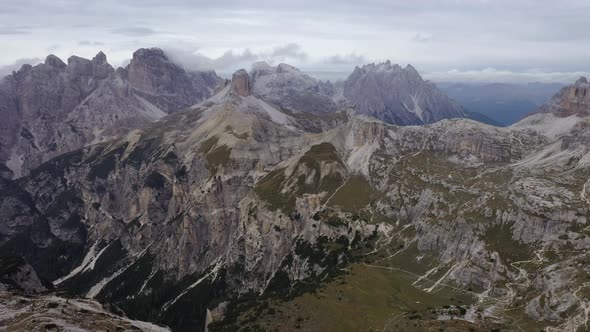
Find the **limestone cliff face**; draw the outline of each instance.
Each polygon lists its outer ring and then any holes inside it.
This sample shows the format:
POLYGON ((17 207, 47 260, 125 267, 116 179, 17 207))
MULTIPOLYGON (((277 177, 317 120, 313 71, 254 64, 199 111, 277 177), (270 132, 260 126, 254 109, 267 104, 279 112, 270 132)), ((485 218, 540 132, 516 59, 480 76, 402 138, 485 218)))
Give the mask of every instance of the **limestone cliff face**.
MULTIPOLYGON (((208 310, 218 311, 228 303, 230 313, 220 325, 249 326, 248 315, 239 315, 249 299, 272 298, 278 301, 329 280, 341 270, 355 263, 390 271, 404 271, 410 280, 407 286, 425 296, 438 291, 457 290, 475 299, 466 310, 480 314, 465 318, 483 324, 489 319, 511 326, 515 319, 506 310, 522 319, 533 319, 541 327, 548 320, 561 329, 583 326, 588 300, 580 291, 585 285, 589 243, 586 226, 589 213, 587 192, 590 161, 590 133, 587 118, 546 116, 530 119, 515 126, 499 128, 464 119, 450 119, 423 126, 394 126, 364 115, 350 114, 332 127, 314 133, 301 129, 299 117, 259 97, 245 70, 235 73, 232 83, 207 101, 174 113, 122 137, 76 150, 47 162, 18 181, 3 180, 0 195, 0 251, 24 255, 43 277, 52 278, 57 287, 119 306, 134 318, 158 321, 177 329, 204 329, 208 310), (136 308, 152 308, 149 313, 136 308)), ((445 309, 436 307, 422 314, 445 309)))
POLYGON ((42 283, 38 277, 34 269, 21 257, 15 257, 7 256, 4 254, 0 259, 0 292, 4 290, 9 290, 26 293, 36 293, 48 290, 42 283))
POLYGON ((233 74, 231 84, 231 88, 232 92, 239 96, 245 97, 251 94, 251 81, 249 76, 246 70, 242 69, 233 74))
POLYGON ((43 162, 63 153, 122 134, 174 111, 185 108, 211 96, 221 81, 213 72, 188 73, 181 68, 169 62, 161 50, 138 50, 127 69, 120 68, 116 71, 107 63, 105 54, 100 52, 91 60, 73 56, 69 58, 67 65, 54 55, 48 56, 45 62, 35 66, 25 65, 18 71, 0 81, 0 116, 4 119, 0 125, 0 174, 8 178, 23 176, 43 162))
POLYGON ((552 112, 560 115, 561 116, 577 115, 582 116, 586 116, 590 114, 590 85, 585 77, 582 77, 574 84, 563 88, 559 93, 555 95, 549 103, 541 108, 541 111, 546 112, 552 112))
POLYGON ((137 93, 155 105, 166 113, 171 113, 175 111, 189 107, 211 96, 220 87, 221 79, 212 71, 189 72, 170 61, 162 49, 152 48, 150 49, 140 49, 134 52, 132 60, 126 69, 129 83, 137 93))
POLYGON ((334 86, 329 82, 322 82, 302 72, 298 69, 292 66, 285 64, 280 64, 275 67, 271 66, 264 62, 254 64, 251 72, 253 92, 264 99, 280 106, 293 112, 304 112, 312 114, 324 115, 336 112, 338 108, 336 103, 333 99, 335 92, 334 86))

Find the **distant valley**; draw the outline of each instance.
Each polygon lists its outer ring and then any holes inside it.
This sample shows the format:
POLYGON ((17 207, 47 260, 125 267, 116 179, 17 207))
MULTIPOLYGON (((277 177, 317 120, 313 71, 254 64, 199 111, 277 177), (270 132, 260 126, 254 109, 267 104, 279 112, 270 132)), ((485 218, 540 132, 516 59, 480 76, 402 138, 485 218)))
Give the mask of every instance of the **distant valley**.
POLYGON ((564 86, 556 83, 532 83, 526 84, 492 83, 488 84, 480 83, 459 83, 437 82, 437 86, 445 93, 462 105, 469 111, 482 114, 493 120, 497 124, 501 126, 507 126, 517 122, 527 115, 533 113, 542 105, 549 101, 552 96, 564 86))

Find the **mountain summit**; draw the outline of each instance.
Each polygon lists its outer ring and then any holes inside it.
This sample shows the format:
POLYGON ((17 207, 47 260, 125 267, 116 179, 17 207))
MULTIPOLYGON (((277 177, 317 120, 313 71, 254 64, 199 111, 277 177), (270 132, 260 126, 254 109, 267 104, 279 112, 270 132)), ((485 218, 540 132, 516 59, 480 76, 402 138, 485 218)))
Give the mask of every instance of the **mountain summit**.
POLYGON ((275 67, 269 65, 265 62, 259 62, 254 64, 251 71, 252 83, 252 89, 254 93, 271 102, 291 111, 298 112, 304 112, 319 115, 324 115, 336 112, 338 108, 332 97, 334 94, 334 88, 331 83, 327 83, 317 80, 294 67, 286 64, 280 64, 275 67))
POLYGON ((350 107, 360 114, 369 115, 391 124, 404 125, 427 124, 447 118, 469 117, 462 107, 457 104, 440 91, 433 83, 423 80, 415 68, 409 65, 404 68, 389 61, 378 64, 370 64, 355 68, 345 81, 334 84, 320 81, 287 64, 280 64, 274 67, 262 62, 254 64, 251 72, 253 92, 265 99, 291 111, 301 111, 318 115, 333 113, 339 108, 350 107))
POLYGON ((571 115, 585 116, 590 114, 590 85, 586 77, 580 77, 575 83, 564 87, 546 104, 540 108, 539 112, 552 113, 564 117, 571 115))
POLYGON ((359 113, 373 116, 387 123, 403 125, 428 124, 446 118, 466 117, 465 111, 437 88, 434 84, 428 81, 424 81, 413 66, 407 64, 405 68, 387 61, 379 64, 370 64, 355 68, 352 74, 343 83, 343 96, 359 113))
POLYGON ((35 66, 25 65, 18 71, 0 81, 0 116, 3 120, 0 126, 0 175, 10 178, 23 176, 42 163, 58 155, 126 133, 147 123, 158 119, 165 115, 190 106, 211 96, 223 82, 214 72, 188 72, 168 60, 164 52, 159 49, 140 49, 134 53, 131 63, 125 68, 114 69, 108 62, 105 54, 101 51, 91 60, 75 56, 70 57, 66 64, 54 55, 47 56, 45 62, 35 66))

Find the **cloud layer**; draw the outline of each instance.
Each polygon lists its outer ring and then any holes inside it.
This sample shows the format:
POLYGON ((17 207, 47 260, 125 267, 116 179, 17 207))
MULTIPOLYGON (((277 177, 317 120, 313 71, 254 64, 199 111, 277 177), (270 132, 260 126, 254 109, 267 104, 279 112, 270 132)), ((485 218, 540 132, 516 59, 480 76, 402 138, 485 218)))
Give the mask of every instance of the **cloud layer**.
POLYGON ((28 64, 34 65, 39 63, 43 60, 39 58, 23 58, 17 60, 11 64, 0 66, 0 79, 4 78, 5 76, 9 75, 14 71, 18 71, 23 65, 28 64))
POLYGON ((587 15, 590 11, 590 3, 586 0, 427 0, 369 0, 365 1, 343 0, 312 1, 182 0, 159 1, 153 0, 107 0, 96 2, 77 0, 44 1, 40 0, 0 1, 0 66, 12 64, 18 58, 43 57, 51 51, 64 58, 74 54, 90 57, 100 50, 108 54, 111 62, 122 63, 136 48, 155 46, 174 50, 174 55, 195 66, 210 66, 219 70, 227 70, 239 63, 264 59, 270 61, 289 61, 296 65, 324 71, 349 70, 359 63, 389 60, 403 65, 411 63, 422 71, 457 77, 452 71, 489 74, 484 72, 486 68, 496 68, 498 72, 528 73, 535 70, 547 79, 556 76, 550 73, 571 73, 588 71, 590 35, 587 31, 587 15))

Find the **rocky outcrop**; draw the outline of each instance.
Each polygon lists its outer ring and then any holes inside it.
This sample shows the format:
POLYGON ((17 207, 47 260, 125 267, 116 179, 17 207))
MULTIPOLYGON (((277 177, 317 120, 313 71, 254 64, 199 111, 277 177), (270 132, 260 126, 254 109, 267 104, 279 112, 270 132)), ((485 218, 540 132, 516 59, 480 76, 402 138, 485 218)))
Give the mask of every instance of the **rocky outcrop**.
POLYGON ((10 290, 28 293, 36 293, 48 290, 47 289, 38 277, 34 269, 23 259, 17 256, 7 256, 4 254, 0 259, 0 291, 5 290, 10 290))
POLYGON ((457 104, 441 92, 432 82, 424 81, 411 64, 404 68, 398 65, 393 65, 388 61, 377 65, 371 64, 355 68, 353 72, 343 83, 343 96, 359 113, 373 116, 387 123, 402 125, 427 124, 447 118, 453 118, 466 117, 465 113, 461 106, 457 104))
POLYGON ((251 95, 251 83, 249 75, 247 71, 243 69, 240 69, 232 75, 231 88, 232 93, 243 97, 251 95))
POLYGON ((167 114, 190 106, 212 95, 222 81, 214 72, 203 72, 189 73, 169 61, 161 50, 154 49, 136 51, 130 65, 125 69, 120 68, 116 71, 107 63, 105 54, 100 52, 91 60, 73 56, 69 58, 67 65, 54 55, 48 56, 45 62, 36 66, 25 65, 18 71, 0 81, 0 115, 4 120, 0 125, 0 170, 5 177, 21 177, 42 163, 56 156, 130 131, 167 114))
POLYGON ((140 95, 166 113, 171 113, 175 111, 189 107, 209 97, 220 88, 221 80, 213 71, 189 72, 169 60, 165 53, 161 49, 155 48, 149 49, 140 49, 134 52, 132 60, 126 69, 130 86, 140 95))
POLYGON ((61 331, 120 331, 127 332, 134 331, 157 332, 170 332, 168 328, 146 322, 133 320, 126 317, 115 307, 104 306, 95 301, 87 299, 58 296, 54 294, 34 295, 8 291, 0 290, 0 306, 2 310, 0 317, 0 325, 5 329, 13 331, 50 331, 54 330, 61 331))
POLYGON ((565 87, 551 99, 549 103, 540 108, 540 112, 550 112, 560 116, 565 117, 572 115, 585 116, 590 115, 590 84, 585 77, 581 77, 572 85, 565 87))

